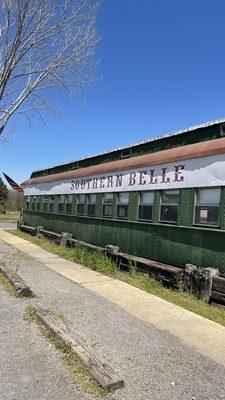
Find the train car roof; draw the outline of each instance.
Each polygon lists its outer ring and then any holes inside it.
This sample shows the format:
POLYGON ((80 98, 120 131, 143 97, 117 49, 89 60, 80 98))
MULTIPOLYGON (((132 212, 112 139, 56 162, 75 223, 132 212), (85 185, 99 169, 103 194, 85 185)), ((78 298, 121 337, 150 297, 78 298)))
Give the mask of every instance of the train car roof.
POLYGON ((84 160, 92 159, 96 157, 103 156, 107 154, 110 154, 119 151, 130 149, 137 146, 147 144, 152 142, 182 134, 191 132, 200 129, 206 128, 211 126, 225 123, 225 118, 221 118, 216 120, 207 122, 202 124, 192 126, 188 128, 183 129, 176 131, 174 131, 150 138, 147 139, 143 141, 136 142, 136 143, 125 146, 120 147, 99 153, 87 156, 82 158, 78 158, 74 160, 67 162, 59 164, 52 165, 47 167, 35 170, 33 172, 31 176, 34 174, 39 173, 59 167, 61 167, 72 164, 80 162, 84 160))

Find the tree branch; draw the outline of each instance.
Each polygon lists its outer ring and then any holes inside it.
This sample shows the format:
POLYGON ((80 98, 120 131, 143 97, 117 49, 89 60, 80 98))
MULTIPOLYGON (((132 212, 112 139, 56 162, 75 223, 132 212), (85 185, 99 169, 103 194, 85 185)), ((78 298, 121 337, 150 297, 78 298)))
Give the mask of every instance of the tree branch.
POLYGON ((26 116, 34 111, 40 113, 42 109, 52 111, 50 106, 46 107, 48 100, 47 95, 41 99, 37 103, 35 99, 36 93, 43 95, 47 89, 56 88, 70 91, 77 95, 81 88, 91 83, 95 79, 94 68, 96 63, 95 56, 95 48, 99 39, 96 32, 96 15, 100 3, 94 3, 94 0, 56 0, 52 3, 47 0, 2 0, 0 8, 0 21, 2 21, 0 33, 0 137, 9 123, 18 113, 26 116), (29 99, 29 107, 23 107, 29 99))

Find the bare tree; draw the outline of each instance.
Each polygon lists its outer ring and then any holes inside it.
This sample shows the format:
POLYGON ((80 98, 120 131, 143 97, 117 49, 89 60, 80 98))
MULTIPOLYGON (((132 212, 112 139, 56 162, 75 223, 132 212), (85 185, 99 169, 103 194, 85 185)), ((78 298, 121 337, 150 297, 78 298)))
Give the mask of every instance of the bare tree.
POLYGON ((18 114, 23 114, 29 119, 34 116, 42 118, 41 110, 55 111, 50 104, 50 89, 57 88, 68 90, 76 97, 82 87, 93 81, 93 66, 95 62, 95 48, 98 38, 96 31, 96 12, 100 4, 90 0, 1 0, 0 11, 0 137, 2 137, 9 122, 18 114))

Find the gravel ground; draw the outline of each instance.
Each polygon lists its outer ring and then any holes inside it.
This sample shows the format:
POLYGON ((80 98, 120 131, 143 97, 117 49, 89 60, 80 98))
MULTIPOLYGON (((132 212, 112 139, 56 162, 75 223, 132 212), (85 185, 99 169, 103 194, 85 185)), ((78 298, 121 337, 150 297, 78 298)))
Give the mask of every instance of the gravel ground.
POLYGON ((43 400, 41 399, 55 400, 88 399, 88 397, 77 390, 64 367, 56 351, 45 342, 33 325, 29 326, 23 317, 23 312, 25 307, 28 302, 10 297, 0 285, 0 319, 1 323, 0 330, 0 377, 1 381, 0 390, 0 400, 43 400))
MULTIPOLYGON (((113 303, 72 282, 44 266, 43 264, 17 251, 0 240, 0 250, 1 258, 13 268, 18 268, 18 272, 31 287, 38 296, 35 300, 48 307, 52 307, 62 312, 70 323, 70 327, 84 337, 88 343, 95 346, 96 352, 104 358, 118 373, 124 379, 126 384, 125 388, 116 392, 111 399, 116 400, 218 400, 225 399, 225 369, 185 345, 166 331, 162 331, 130 315, 113 303)), ((71 382, 56 350, 49 348, 49 344, 38 334, 36 330, 23 320, 23 311, 29 300, 13 299, 0 288, 1 306, 1 331, 0 368, 1 374, 0 399, 33 399, 47 399, 51 400, 64 399, 84 399, 89 398, 84 393, 78 392, 75 386, 71 382)))

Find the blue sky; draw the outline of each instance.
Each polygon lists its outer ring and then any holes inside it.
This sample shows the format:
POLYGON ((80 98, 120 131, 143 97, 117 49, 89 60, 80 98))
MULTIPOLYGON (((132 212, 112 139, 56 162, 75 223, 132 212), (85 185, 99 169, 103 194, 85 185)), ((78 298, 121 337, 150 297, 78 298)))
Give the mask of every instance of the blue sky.
POLYGON ((1 169, 20 183, 29 176, 33 170, 68 161, 146 139, 157 135, 215 119, 225 117, 225 26, 224 22, 225 8, 225 0, 141 0, 104 0, 98 21, 98 27, 102 40, 98 47, 98 56, 102 59, 97 69, 102 78, 94 87, 85 91, 85 103, 71 101, 69 96, 55 94, 54 102, 60 106, 62 113, 61 117, 47 116, 47 128, 34 120, 32 128, 24 120, 18 120, 18 127, 10 144, 0 146, 1 169))

